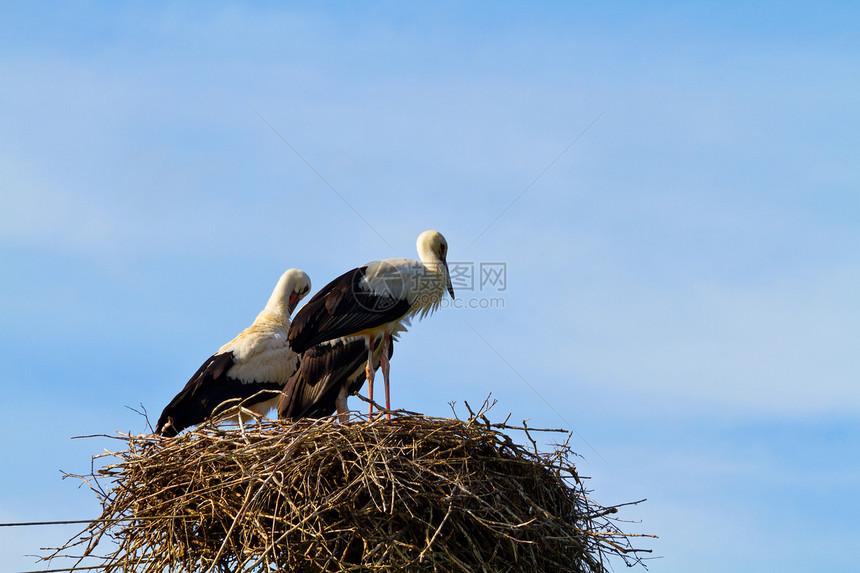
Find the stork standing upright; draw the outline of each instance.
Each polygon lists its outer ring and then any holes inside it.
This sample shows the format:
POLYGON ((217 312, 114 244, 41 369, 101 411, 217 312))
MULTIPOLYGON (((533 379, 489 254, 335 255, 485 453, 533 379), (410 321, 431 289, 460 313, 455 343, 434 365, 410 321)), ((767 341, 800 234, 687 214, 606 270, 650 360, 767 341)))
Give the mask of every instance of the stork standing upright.
MULTIPOLYGON (((311 286, 309 276, 299 269, 288 269, 280 278, 265 307, 257 316, 253 323, 204 362, 183 388, 164 409, 156 425, 156 433, 169 437, 174 436, 187 427, 201 423, 218 411, 225 402, 245 408, 258 415, 264 415, 277 404, 281 390, 298 366, 298 356, 289 346, 287 338, 291 315, 299 301, 309 293, 311 286)), ((241 423, 240 411, 235 414, 241 423)))
POLYGON ((423 318, 438 308, 446 291, 455 298, 446 260, 448 249, 447 241, 438 231, 429 230, 418 235, 417 246, 420 261, 402 258, 394 258, 373 262, 349 271, 332 281, 314 296, 297 314, 290 328, 288 336, 292 350, 301 353, 318 344, 335 338, 361 336, 365 338, 367 353, 365 373, 369 389, 369 397, 372 402, 374 377, 373 358, 375 341, 380 337, 382 346, 380 362, 385 384, 386 409, 390 411, 389 366, 388 354, 392 333, 406 329, 413 317, 423 318))

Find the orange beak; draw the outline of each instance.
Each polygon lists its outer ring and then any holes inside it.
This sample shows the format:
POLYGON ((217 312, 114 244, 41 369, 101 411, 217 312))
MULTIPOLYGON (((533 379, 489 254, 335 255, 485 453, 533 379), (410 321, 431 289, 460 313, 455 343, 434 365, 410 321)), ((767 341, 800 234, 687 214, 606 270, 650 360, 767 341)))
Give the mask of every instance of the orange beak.
POLYGON ((299 297, 298 293, 292 292, 289 297, 288 302, 289 312, 291 315, 299 301, 299 297))

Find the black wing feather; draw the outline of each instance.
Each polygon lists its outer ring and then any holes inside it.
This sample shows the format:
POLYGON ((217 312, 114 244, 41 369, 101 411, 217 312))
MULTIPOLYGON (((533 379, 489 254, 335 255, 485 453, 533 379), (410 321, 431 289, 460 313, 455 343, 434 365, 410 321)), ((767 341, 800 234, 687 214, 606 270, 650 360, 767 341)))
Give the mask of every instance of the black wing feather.
MULTIPOLYGON (((278 411, 279 418, 294 420, 307 417, 316 418, 332 415, 336 410, 336 399, 339 391, 343 384, 348 384, 348 394, 356 393, 361 389, 366 380, 365 368, 367 357, 366 341, 362 338, 352 338, 327 344, 319 344, 307 350, 302 356, 300 366, 290 379, 285 387, 279 402, 278 411)), ((374 370, 379 369, 381 354, 381 344, 376 343, 374 355, 374 370)), ((389 359, 393 354, 393 340, 389 347, 389 359)))
POLYGON ((363 330, 380 326, 404 316, 411 306, 407 300, 396 298, 390 295, 369 292, 359 285, 367 270, 366 265, 347 272, 332 281, 313 297, 296 315, 292 322, 288 335, 288 339, 292 349, 299 354, 322 342, 350 335, 363 330))
POLYGON ((187 427, 199 424, 207 420, 220 405, 229 400, 245 401, 246 406, 269 399, 282 389, 279 383, 244 383, 226 374, 235 363, 232 351, 214 355, 204 362, 183 388, 164 409, 156 425, 156 433, 169 437, 173 437, 187 427), (272 390, 271 396, 260 391, 272 390), (252 401, 246 401, 252 397, 252 401))

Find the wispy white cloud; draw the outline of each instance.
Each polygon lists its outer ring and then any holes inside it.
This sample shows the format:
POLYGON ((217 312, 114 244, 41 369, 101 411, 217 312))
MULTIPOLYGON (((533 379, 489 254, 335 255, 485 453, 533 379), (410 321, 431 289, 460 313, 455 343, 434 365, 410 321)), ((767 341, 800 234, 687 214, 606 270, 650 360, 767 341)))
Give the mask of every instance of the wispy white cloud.
MULTIPOLYGON (((203 358, 251 320, 283 267, 301 266, 318 286, 356 263, 388 256, 413 256, 416 233, 435 226, 449 237, 452 260, 505 261, 509 271, 504 310, 443 312, 414 327, 398 348, 392 371, 396 403, 445 415, 447 400, 477 399, 492 390, 516 416, 556 426, 558 418, 467 326, 471 323, 609 463, 580 445, 599 492, 629 502, 633 492, 652 499, 638 513, 665 540, 665 571, 724 567, 726 548, 764 569, 777 551, 787 569, 810 544, 784 548, 802 520, 792 515, 774 524, 783 506, 767 498, 755 507, 735 496, 748 483, 759 492, 779 482, 795 496, 809 495, 810 484, 828 482, 837 490, 857 472, 848 466, 798 473, 783 461, 712 446, 715 436, 695 434, 697 419, 801 419, 814 413, 858 412, 856 332, 858 317, 857 185, 856 34, 827 10, 803 11, 727 7, 501 8, 490 13, 467 6, 396 8, 394 13, 344 6, 341 10, 234 7, 168 7, 141 12, 123 7, 79 16, 82 28, 68 25, 69 14, 30 15, 0 59, 3 116, 0 120, 0 238, 13 279, 3 283, 8 373, 3 389, 29 403, 40 376, 67 402, 48 417, 111 427, 130 423, 121 404, 144 401, 152 408, 182 384, 203 358), (466 253, 465 248, 597 114, 603 117, 466 253), (393 246, 389 249, 255 114, 263 115, 393 246), (694 436, 679 446, 673 432, 694 436)), ((33 423, 32 414, 15 408, 5 418, 17 428, 33 423)), ((753 427, 748 434, 774 444, 784 439, 753 427)), ((819 436, 795 449, 816 451, 831 438, 819 436)), ((851 537, 829 529, 831 549, 851 537)), ((38 447, 64 448, 47 434, 38 447)), ((16 449, 14 463, 27 464, 28 454, 16 449)), ((832 501, 837 494, 821 490, 815 498, 832 501)))
POLYGON ((854 380, 860 368, 851 333, 859 318, 853 286, 860 278, 854 269, 832 269, 825 272, 810 271, 810 276, 794 275, 755 285, 703 284, 666 288, 652 284, 633 289, 636 280, 626 276, 619 287, 601 282, 587 289, 571 285, 560 308, 540 308, 544 320, 551 320, 563 344, 549 352, 558 372, 573 368, 578 375, 593 382, 613 384, 663 394, 677 394, 751 410, 767 412, 816 412, 832 410, 852 410, 860 407, 860 396, 854 380))

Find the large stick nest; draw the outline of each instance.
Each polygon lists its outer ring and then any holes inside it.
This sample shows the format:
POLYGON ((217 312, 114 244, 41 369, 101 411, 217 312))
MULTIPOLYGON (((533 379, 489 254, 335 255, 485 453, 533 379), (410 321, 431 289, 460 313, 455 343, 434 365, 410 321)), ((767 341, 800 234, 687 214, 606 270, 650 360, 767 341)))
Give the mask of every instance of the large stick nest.
POLYGON ((601 507, 587 498, 566 443, 547 454, 540 453, 529 429, 489 423, 482 410, 465 421, 396 413, 392 420, 378 419, 341 424, 328 420, 285 422, 264 421, 253 427, 220 429, 209 426, 168 439, 150 435, 121 435, 127 450, 100 455, 119 459, 82 477, 99 496, 103 509, 102 516, 51 556, 68 556, 74 547, 107 571, 161 572, 166 571, 531 571, 604 572, 608 556, 619 556, 628 566, 638 561, 630 536, 621 532, 613 518, 618 507, 601 507), (525 430, 531 447, 516 444, 503 430, 525 430), (97 548, 106 538, 114 540, 109 553, 96 557, 97 548))

